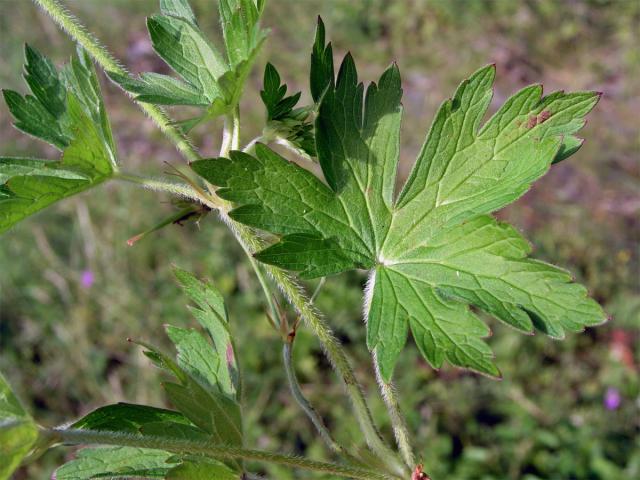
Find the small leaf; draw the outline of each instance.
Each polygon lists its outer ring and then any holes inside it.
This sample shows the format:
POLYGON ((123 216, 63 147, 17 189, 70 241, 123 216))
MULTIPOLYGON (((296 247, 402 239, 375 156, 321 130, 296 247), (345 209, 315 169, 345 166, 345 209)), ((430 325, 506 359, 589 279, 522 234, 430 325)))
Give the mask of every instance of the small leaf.
POLYGON ((4 480, 10 478, 15 469, 19 466, 23 458, 30 452, 38 437, 37 427, 29 415, 24 409, 14 394, 5 378, 0 373, 0 480, 4 480))
POLYGON ((159 450, 128 447, 102 447, 100 448, 85 448, 80 450, 75 458, 56 470, 54 476, 55 480, 91 480, 97 478, 119 478, 123 479, 144 478, 165 478, 168 472, 176 466, 168 462, 174 454, 159 450))
POLYGON ((134 98, 138 101, 162 105, 190 105, 207 107, 211 102, 205 96, 203 91, 200 90, 188 83, 169 76, 153 73, 143 73, 138 79, 134 79, 127 75, 122 75, 112 72, 108 72, 109 78, 127 91, 132 93, 139 94, 134 98))
MULTIPOLYGON (((209 353, 209 357, 217 359, 217 364, 209 371, 202 374, 204 378, 216 379, 210 385, 216 384, 220 391, 233 398, 238 390, 238 370, 232 340, 229 330, 227 313, 223 297, 211 283, 201 281, 189 272, 178 268, 174 268, 174 274, 187 295, 198 307, 190 309, 200 324, 207 332, 213 343, 213 352, 209 353)), ((186 336, 192 337, 193 333, 186 336)), ((174 330, 177 334, 180 330, 174 330)), ((200 344, 201 340, 195 340, 200 344)))

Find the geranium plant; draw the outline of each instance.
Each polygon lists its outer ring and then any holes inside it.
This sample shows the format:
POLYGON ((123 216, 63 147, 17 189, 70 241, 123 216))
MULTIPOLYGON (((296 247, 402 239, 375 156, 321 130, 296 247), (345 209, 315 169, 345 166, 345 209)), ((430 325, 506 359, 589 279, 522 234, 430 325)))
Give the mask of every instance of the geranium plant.
POLYGON ((243 438, 242 371, 233 343, 233 317, 214 285, 176 268, 176 278, 193 304, 192 312, 201 329, 165 328, 176 352, 168 352, 138 341, 148 359, 172 379, 163 385, 173 410, 123 403, 106 406, 58 428, 40 428, 15 399, 6 381, 0 377, 0 478, 7 478, 23 459, 60 444, 89 446, 55 472, 57 480, 100 478, 251 479, 253 462, 270 462, 345 478, 418 480, 430 478, 414 448, 392 384, 394 367, 410 334, 428 364, 436 369, 446 362, 496 378, 501 375, 485 338, 491 333, 478 312, 483 312, 526 334, 538 331, 556 339, 601 323, 607 318, 600 307, 565 270, 529 257, 531 246, 512 226, 497 221, 491 214, 522 196, 552 165, 576 153, 583 141, 575 136, 601 95, 595 92, 542 94, 541 85, 528 86, 511 96, 488 120, 483 120, 492 97, 495 65, 486 66, 471 74, 439 108, 408 179, 396 190, 402 111, 401 75, 395 63, 366 88, 359 80, 354 60, 348 53, 335 73, 333 53, 319 18, 310 63, 310 104, 298 106, 302 93, 289 95, 275 66, 266 64, 261 95, 266 111, 263 134, 243 145, 239 104, 248 77, 268 32, 260 26, 263 0, 218 0, 223 46, 208 40, 187 0, 160 0, 160 13, 146 19, 153 47, 176 75, 147 72, 134 78, 57 0, 35 0, 78 45, 77 55, 61 69, 32 46, 25 46, 25 79, 31 94, 3 91, 15 127, 58 148, 59 160, 0 157, 0 232, 60 200, 108 181, 127 181, 175 199, 176 212, 129 243, 167 225, 202 217, 227 224, 244 250, 263 288, 269 321, 282 339, 283 362, 292 395, 336 460, 324 462, 253 449, 243 438), (396 445, 381 437, 347 356, 324 318, 296 280, 326 277, 350 270, 365 270, 369 278, 363 297, 364 321, 375 374, 394 429, 396 445), (133 99, 175 145, 187 164, 174 169, 180 181, 168 177, 146 178, 121 165, 94 64, 133 99), (301 325, 315 333, 347 394, 367 449, 339 444, 299 387, 293 366, 292 344, 301 325), (225 119, 219 158, 202 158, 187 136, 191 128, 221 116, 225 119), (173 120, 162 108, 183 105, 197 108, 197 115, 173 120), (300 161, 289 161, 270 147, 281 145, 300 161), (284 299, 296 313, 295 319, 283 310, 284 299), (318 162, 321 176, 312 173, 309 162, 318 162))

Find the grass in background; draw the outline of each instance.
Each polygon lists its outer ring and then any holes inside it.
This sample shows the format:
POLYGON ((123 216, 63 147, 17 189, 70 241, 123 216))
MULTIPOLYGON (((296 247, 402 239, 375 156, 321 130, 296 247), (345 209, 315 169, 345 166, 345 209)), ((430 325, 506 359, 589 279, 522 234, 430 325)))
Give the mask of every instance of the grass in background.
MULTIPOLYGON (((584 132, 587 142, 578 155, 558 166, 517 203, 499 214, 525 231, 541 257, 573 270, 614 318, 608 325, 557 343, 543 337, 522 337, 497 324, 491 343, 506 380, 497 382, 450 368, 432 372, 413 349, 406 349, 395 371, 415 443, 435 479, 630 479, 640 477, 640 305, 638 251, 640 240, 640 138, 638 130, 640 55, 636 25, 640 22, 640 5, 632 0, 428 1, 270 0, 264 24, 273 30, 262 56, 284 72, 292 90, 306 89, 309 56, 316 14, 322 14, 337 52, 352 48, 363 78, 375 78, 392 59, 399 62, 403 78, 405 112, 401 171, 406 176, 438 105, 470 71, 494 61, 498 69, 495 105, 526 83, 543 82, 547 92, 558 88, 603 90, 604 96, 584 132)), ((0 365, 36 417, 51 426, 105 403, 124 400, 162 405, 162 394, 155 386, 158 373, 126 339, 131 336, 163 344, 162 324, 193 325, 169 270, 172 263, 213 280, 225 296, 247 379, 248 441, 260 448, 287 450, 324 458, 324 447, 290 397, 280 364, 280 343, 265 321, 258 285, 232 237, 210 217, 199 226, 172 227, 129 248, 125 240, 158 221, 169 209, 150 194, 118 185, 108 185, 92 195, 67 201, 2 236, 0 251, 0 365)), ((78 0, 66 2, 134 72, 167 68, 153 54, 144 26, 144 17, 158 10, 156 0, 78 0)), ((0 0, 0 87, 21 89, 22 43, 28 41, 59 61, 66 58, 74 46, 26 0, 0 0)), ((182 160, 147 120, 109 82, 102 82, 124 165, 153 173, 182 160)), ((313 336, 302 332, 296 343, 296 365, 306 393, 345 443, 359 442, 358 430, 313 336)), ((362 276, 349 273, 329 280, 318 301, 353 357, 361 380, 373 379, 366 351, 360 309, 362 276)), ((3 103, 0 107, 0 139, 5 153, 56 155, 10 127, 9 113, 3 103)), ((242 113, 249 134, 256 133, 264 113, 258 99, 262 71, 255 70, 248 85, 249 94, 242 113)), ((23 470, 15 478, 48 478, 62 450, 23 470)), ((217 19, 211 0, 192 0, 205 31, 215 32, 217 19)), ((196 130, 196 142, 206 154, 216 154, 219 140, 211 124, 196 130)), ((264 472, 275 480, 309 477, 275 467, 264 472)), ((373 384, 368 385, 376 418, 385 418, 373 384)))

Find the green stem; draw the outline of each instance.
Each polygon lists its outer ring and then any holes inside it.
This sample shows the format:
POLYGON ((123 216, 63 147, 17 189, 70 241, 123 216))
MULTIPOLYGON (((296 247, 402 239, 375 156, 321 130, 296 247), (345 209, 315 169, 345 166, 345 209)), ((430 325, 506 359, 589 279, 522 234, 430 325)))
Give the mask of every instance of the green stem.
POLYGON ((293 343, 293 339, 290 341, 285 341, 283 345, 283 361, 287 377, 292 395, 300 407, 314 425, 320 436, 332 451, 344 457, 349 457, 349 453, 333 439, 329 431, 325 425, 322 419, 315 409, 310 403, 301 390, 294 368, 292 359, 293 343))
POLYGON ((150 178, 120 171, 113 174, 113 179, 133 183, 141 186, 149 190, 166 192, 178 196, 201 202, 201 199, 196 191, 189 185, 150 178))
MULTIPOLYGON (((329 326, 309 302, 300 286, 283 271, 274 267, 269 266, 265 269, 278 285, 285 296, 313 331, 322 345, 328 358, 338 373, 350 398, 358 423, 368 445, 384 462, 400 474, 406 474, 406 470, 398 460, 396 455, 382 440, 375 425, 361 388, 356 379, 354 372, 344 351, 329 326)), ((59 26, 86 50, 103 69, 125 75, 129 74, 102 45, 56 0, 32 0, 44 9, 59 26)), ((181 131, 173 126, 164 112, 156 106, 146 103, 136 102, 150 117, 173 143, 189 162, 201 159, 199 154, 181 131)), ((226 203, 221 203, 221 217, 234 233, 246 252, 255 252, 262 248, 262 240, 246 227, 231 220, 226 213, 226 203)))
POLYGON ((178 454, 199 454, 215 458, 234 459, 239 459, 277 464, 322 473, 337 475, 347 478, 369 480, 389 480, 390 476, 362 468, 314 461, 294 456, 224 445, 218 445, 206 442, 143 435, 127 434, 116 432, 71 429, 46 430, 45 434, 60 442, 67 444, 85 445, 89 444, 100 445, 112 445, 142 448, 160 449, 178 454))
POLYGON ((228 157, 230 150, 239 150, 239 134, 240 130, 239 115, 239 106, 236 106, 231 114, 227 115, 224 122, 222 143, 219 155, 221 157, 228 157))
POLYGON ((264 274, 264 273, 251 253, 245 251, 256 276, 258 279, 269 307, 270 313, 269 320, 273 328, 277 331, 279 331, 279 326, 275 323, 278 319, 280 315, 279 311, 275 303, 273 295, 269 286, 268 281, 264 274))
MULTIPOLYGON (((91 33, 57 0, 32 0, 37 4, 64 30, 91 55, 104 70, 122 75, 130 75, 127 71, 91 33)), ((189 162, 200 159, 198 152, 183 132, 171 124, 163 109, 151 104, 140 102, 136 102, 141 109, 151 118, 189 162)), ((135 101, 133 94, 126 92, 135 101)))
POLYGON ((376 377, 380 390, 390 417, 397 445, 404 460, 407 466, 412 469, 415 467, 415 459, 408 429, 404 417, 401 412, 394 385, 390 382, 386 382, 382 377, 377 357, 374 353, 373 359, 376 377))

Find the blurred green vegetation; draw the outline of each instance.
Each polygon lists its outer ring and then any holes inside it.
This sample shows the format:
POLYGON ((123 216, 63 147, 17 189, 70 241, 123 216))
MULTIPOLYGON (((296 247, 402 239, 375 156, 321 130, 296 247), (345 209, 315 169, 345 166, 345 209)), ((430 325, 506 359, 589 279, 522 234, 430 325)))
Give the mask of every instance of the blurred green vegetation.
MULTIPOLYGON (((640 478, 640 304, 638 250, 640 243, 640 135, 638 130, 640 55, 640 3, 632 0, 452 0, 448 1, 394 0, 270 0, 264 24, 273 30, 242 104, 246 140, 259 131, 265 116, 258 98, 263 64, 270 59, 293 90, 306 90, 306 75, 316 14, 322 14, 338 54, 352 50, 363 78, 372 80, 392 59, 399 63, 403 76, 405 112, 403 131, 402 172, 406 176, 438 104, 451 93, 462 78, 483 64, 497 62, 498 78, 493 109, 518 87, 541 81, 547 90, 599 89, 605 94, 582 134, 588 140, 579 154, 552 169, 525 197, 499 215, 517 225, 535 245, 537 256, 570 269, 613 316, 610 323, 558 343, 540 336, 524 337, 493 321, 494 337, 490 340, 505 378, 501 383, 447 367, 434 373, 412 348, 406 349, 396 370, 398 387, 419 454, 434 479, 563 479, 616 480, 640 478)), ((124 241, 154 223, 169 211, 168 200, 121 185, 109 185, 48 210, 3 236, 0 245, 0 365, 36 418, 46 426, 64 422, 100 405, 121 400, 163 405, 158 373, 126 339, 131 336, 163 344, 162 324, 195 325, 183 305, 187 302, 171 279, 172 263, 214 280, 227 299, 246 379, 247 430, 250 444, 259 448, 297 452, 319 459, 328 457, 308 421, 292 401, 280 365, 280 340, 267 324, 257 282, 230 234, 211 215, 197 226, 171 227, 129 248, 124 241), (93 272, 93 284, 83 283, 83 272, 93 272)), ((156 0, 67 1, 75 13, 134 71, 167 69, 152 53, 143 18, 157 10, 156 0)), ((61 63, 74 46, 27 0, 0 0, 0 86, 21 89, 22 43, 28 41, 61 63)), ((385 435, 392 438, 383 405, 377 396, 361 319, 362 275, 347 274, 329 279, 317 302, 349 350, 385 435)), ((155 175, 181 160, 169 144, 112 85, 102 82, 125 168, 155 175)), ((313 337, 303 330, 296 341, 296 364, 304 390, 343 443, 362 443, 345 398, 313 337)), ((12 129, 5 104, 0 107, 0 141, 3 153, 53 155, 53 151, 12 129)), ((72 452, 60 449, 18 472, 16 479, 49 478, 52 468, 72 452)), ((211 0, 192 1, 204 28, 216 37, 216 8, 211 0)), ((206 155, 218 149, 217 123, 197 129, 194 137, 206 155)), ((282 480, 311 477, 274 467, 263 471, 271 478, 282 480)))

